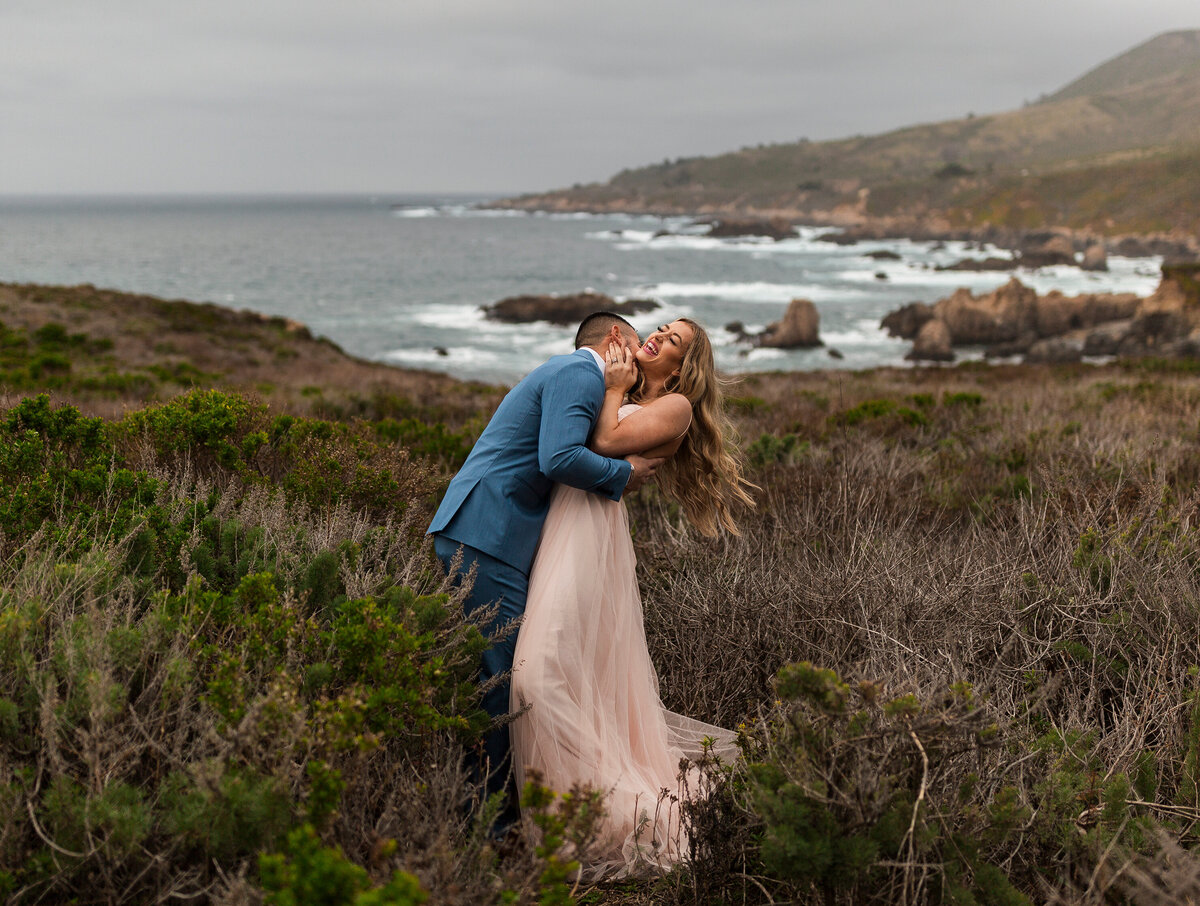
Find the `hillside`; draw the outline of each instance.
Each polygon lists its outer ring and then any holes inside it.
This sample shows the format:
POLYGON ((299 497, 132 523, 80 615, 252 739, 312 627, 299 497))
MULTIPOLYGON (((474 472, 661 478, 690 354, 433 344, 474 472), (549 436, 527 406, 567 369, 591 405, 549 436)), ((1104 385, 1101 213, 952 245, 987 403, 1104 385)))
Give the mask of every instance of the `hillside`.
POLYGON ((1160 79, 1168 79, 1200 69, 1200 31, 1184 31, 1161 35, 1097 67, 1045 99, 1051 102, 1123 91, 1138 85, 1160 79))
POLYGON ((527 209, 769 213, 814 223, 872 225, 881 229, 938 231, 990 225, 1028 228, 1058 226, 1099 234, 1169 232, 1183 236, 1200 236, 1200 182, 1192 178, 1200 161, 1200 30, 1161 35, 1094 69, 1044 100, 1019 110, 909 127, 878 135, 823 142, 803 142, 748 148, 715 157, 685 158, 621 172, 606 183, 511 199, 503 205, 527 209), (991 201, 996 194, 1018 197, 1021 183, 1041 187, 1048 180, 1060 194, 1045 210, 1022 203, 1014 213, 991 201), (1157 185, 1163 173, 1180 179, 1158 197, 1121 202, 1113 212, 1107 204, 1128 186, 1157 185))
POLYGON ((45 390, 91 415, 118 416, 130 408, 167 400, 196 386, 247 391, 276 411, 328 418, 388 418, 422 417, 459 427, 498 401, 499 387, 457 381, 445 375, 396 368, 352 357, 324 338, 316 338, 299 322, 214 305, 119 292, 87 285, 63 287, 0 283, 0 389, 5 400, 45 390))
POLYGON ((284 319, 81 287, 0 286, 0 892, 5 903, 125 906, 179 901, 227 906, 474 906, 708 904, 843 906, 1060 903, 1069 906, 1200 902, 1200 611, 1196 606, 1200 537, 1197 361, 1133 360, 1098 367, 986 366, 745 375, 727 399, 757 503, 737 513, 741 534, 704 539, 652 485, 626 497, 648 645, 666 708, 738 730, 742 758, 683 771, 680 836, 696 855, 678 871, 594 886, 574 882, 572 860, 588 850, 604 791, 525 788, 526 821, 498 847, 486 834, 495 814, 462 767, 487 725, 472 677, 485 639, 444 582, 423 530, 499 391, 357 361, 284 319), (62 398, 122 412, 119 418, 86 418, 62 398), (413 416, 380 419, 384 404, 413 416))

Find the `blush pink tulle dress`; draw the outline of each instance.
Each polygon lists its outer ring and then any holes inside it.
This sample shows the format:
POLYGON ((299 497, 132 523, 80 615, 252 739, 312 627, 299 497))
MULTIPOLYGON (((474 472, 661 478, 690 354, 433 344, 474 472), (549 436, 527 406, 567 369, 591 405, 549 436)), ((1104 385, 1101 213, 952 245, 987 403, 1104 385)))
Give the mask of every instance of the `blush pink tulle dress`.
MULTIPOLYGON (((555 487, 532 569, 526 609, 516 645, 510 702, 513 710, 528 709, 511 723, 513 767, 520 788, 531 770, 540 773, 543 785, 562 794, 577 784, 604 791, 606 812, 596 844, 589 849, 581 872, 588 881, 662 873, 688 857, 688 842, 680 823, 680 798, 698 796, 696 768, 681 776, 680 760, 701 758, 706 738, 716 743, 708 750, 727 763, 737 756, 734 733, 666 710, 659 697, 657 676, 649 656, 625 504, 559 484, 555 487)), ((637 407, 625 405, 621 417, 637 407)))

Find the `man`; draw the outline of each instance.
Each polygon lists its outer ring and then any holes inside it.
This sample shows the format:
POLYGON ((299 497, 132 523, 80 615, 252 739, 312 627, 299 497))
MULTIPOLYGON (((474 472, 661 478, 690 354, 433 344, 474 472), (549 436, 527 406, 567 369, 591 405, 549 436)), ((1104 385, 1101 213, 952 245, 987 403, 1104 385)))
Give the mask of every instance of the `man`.
MULTIPOLYGON (((600 311, 587 317, 576 332, 575 353, 554 357, 530 373, 507 394, 446 493, 428 530, 435 538, 435 552, 449 574, 457 552, 463 551, 456 579, 477 568, 474 584, 463 606, 466 614, 499 601, 498 614, 484 629, 491 633, 524 614, 529 574, 554 483, 562 483, 616 500, 646 481, 662 461, 633 455, 620 459, 605 458, 585 447, 603 402, 606 355, 610 348, 636 352, 641 342, 632 326, 618 315, 600 311)), ((479 682, 486 688, 482 705, 495 718, 509 712, 509 682, 486 689, 490 680, 512 669, 517 634, 511 633, 484 652, 479 682)), ((488 794, 506 789, 509 771, 508 726, 490 732, 483 743, 488 794)), ((501 830, 516 818, 516 803, 509 802, 497 825, 501 830)))

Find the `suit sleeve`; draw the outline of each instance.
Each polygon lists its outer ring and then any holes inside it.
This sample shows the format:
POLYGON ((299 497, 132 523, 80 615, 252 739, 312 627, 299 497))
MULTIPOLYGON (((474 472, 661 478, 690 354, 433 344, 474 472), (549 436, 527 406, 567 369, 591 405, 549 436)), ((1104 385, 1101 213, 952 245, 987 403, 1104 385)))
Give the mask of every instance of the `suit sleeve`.
POLYGON ((597 388, 596 375, 588 371, 594 367, 584 360, 566 367, 547 383, 543 391, 538 453, 539 469, 551 480, 619 500, 633 470, 627 461, 602 457, 586 447, 601 402, 603 384, 597 388))

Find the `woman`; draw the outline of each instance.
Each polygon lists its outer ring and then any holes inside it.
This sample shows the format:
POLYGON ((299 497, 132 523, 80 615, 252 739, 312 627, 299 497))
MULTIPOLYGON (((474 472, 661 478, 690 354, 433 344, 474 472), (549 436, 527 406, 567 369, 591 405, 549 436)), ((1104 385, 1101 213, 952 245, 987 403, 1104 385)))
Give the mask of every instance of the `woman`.
MULTIPOLYGON (((583 785, 604 792, 606 815, 583 870, 589 879, 643 875, 669 868, 686 856, 687 843, 679 824, 679 799, 696 794, 696 771, 680 775, 680 758, 700 759, 708 739, 711 752, 729 759, 736 753, 732 733, 665 710, 645 639, 632 544, 624 504, 560 485, 554 492, 530 576, 528 601, 514 659, 511 710, 528 709, 511 724, 513 763, 520 784, 532 770, 546 787, 561 793, 583 785)), ((718 524, 736 534, 731 506, 751 502, 738 460, 728 451, 720 385, 708 336, 694 320, 678 319, 652 333, 636 354, 640 377, 628 349, 610 349, 606 373, 606 396, 590 443, 598 452, 614 458, 632 453, 669 458, 656 470, 659 486, 704 534, 716 534, 718 524), (628 390, 632 403, 621 405, 628 390)))

